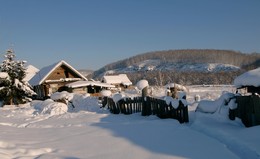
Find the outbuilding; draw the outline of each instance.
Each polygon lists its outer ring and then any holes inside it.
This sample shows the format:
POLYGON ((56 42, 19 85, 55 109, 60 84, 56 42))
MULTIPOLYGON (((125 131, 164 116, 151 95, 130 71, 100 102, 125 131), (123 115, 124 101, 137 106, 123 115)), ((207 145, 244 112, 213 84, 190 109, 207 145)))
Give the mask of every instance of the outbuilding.
POLYGON ((234 81, 234 85, 235 85, 237 89, 239 94, 238 93, 236 97, 236 101, 237 107, 234 109, 230 109, 229 117, 233 120, 237 117, 240 118, 246 127, 254 126, 256 125, 260 125, 260 95, 259 97, 260 91, 260 68, 258 68, 247 72, 237 77, 234 81))
POLYGON ((99 93, 104 89, 108 89, 115 88, 115 86, 113 85, 108 84, 99 82, 100 81, 77 81, 72 83, 66 84, 66 87, 68 87, 68 92, 75 93, 83 94, 88 93, 93 95, 97 95, 99 93))
POLYGON ((101 79, 102 83, 104 83, 108 84, 113 85, 117 88, 127 88, 132 85, 132 83, 126 74, 121 74, 117 75, 107 75, 103 76, 102 81, 101 79))

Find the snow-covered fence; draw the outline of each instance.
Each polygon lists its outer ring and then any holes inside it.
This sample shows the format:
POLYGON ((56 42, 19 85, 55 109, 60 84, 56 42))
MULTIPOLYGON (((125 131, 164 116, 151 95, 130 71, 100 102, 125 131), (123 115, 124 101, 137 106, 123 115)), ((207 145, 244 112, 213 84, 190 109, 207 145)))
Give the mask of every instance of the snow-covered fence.
POLYGON ((160 118, 164 119, 165 118, 170 118, 177 119, 180 123, 189 122, 188 109, 188 107, 184 105, 182 101, 181 100, 177 101, 179 102, 177 107, 172 105, 172 103, 167 104, 165 100, 155 98, 147 96, 148 97, 143 97, 125 98, 118 100, 120 101, 114 102, 113 98, 108 98, 107 101, 107 105, 110 110, 111 113, 116 114, 122 113, 125 114, 131 114, 141 112, 142 116, 156 115, 160 118))
POLYGON ((107 105, 110 110, 111 113, 116 114, 122 113, 125 114, 130 114, 137 113, 142 111, 142 107, 143 99, 142 97, 135 97, 132 99, 133 98, 128 98, 120 99, 119 101, 115 102, 114 103, 114 99, 110 98, 107 98, 107 105))
POLYGON ((256 95, 251 95, 253 96, 236 96, 236 98, 237 108, 229 110, 229 117, 231 120, 235 120, 235 117, 237 117, 241 119, 243 123, 246 127, 252 127, 250 126, 260 125, 260 97, 256 95))

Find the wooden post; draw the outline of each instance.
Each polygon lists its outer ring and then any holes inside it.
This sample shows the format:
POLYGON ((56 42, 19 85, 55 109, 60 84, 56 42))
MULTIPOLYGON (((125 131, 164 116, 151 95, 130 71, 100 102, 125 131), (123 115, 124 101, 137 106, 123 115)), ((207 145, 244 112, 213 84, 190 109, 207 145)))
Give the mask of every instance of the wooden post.
POLYGON ((145 98, 146 98, 147 95, 148 97, 148 86, 147 86, 143 88, 142 91, 142 96, 143 100, 142 105, 142 114, 141 112, 142 116, 144 116, 148 115, 147 108, 147 103, 145 98))

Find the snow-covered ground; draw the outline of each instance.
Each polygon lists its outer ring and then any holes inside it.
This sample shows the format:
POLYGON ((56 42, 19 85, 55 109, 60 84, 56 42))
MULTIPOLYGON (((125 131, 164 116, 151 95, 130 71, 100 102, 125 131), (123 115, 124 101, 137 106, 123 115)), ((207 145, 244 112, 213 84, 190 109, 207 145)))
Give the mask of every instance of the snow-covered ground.
MULTIPOLYGON (((61 159, 132 159, 136 158, 145 159, 167 159, 171 158, 176 159, 203 159, 226 158, 230 159, 243 158, 255 159, 260 158, 260 126, 245 128, 238 118, 234 121, 230 121, 227 116, 227 108, 223 106, 222 110, 214 114, 195 112, 197 104, 189 105, 189 112, 190 122, 186 124, 179 124, 178 120, 170 119, 160 119, 155 116, 144 117, 139 114, 125 115, 121 114, 117 115, 111 114, 105 109, 100 109, 97 98, 85 96, 77 96, 72 100, 76 108, 68 107, 64 104, 58 103, 48 100, 43 102, 37 101, 19 107, 11 106, 6 106, 0 109, 0 159, 48 159, 52 158, 61 159)), ((216 87, 208 86, 190 86, 187 98, 189 103, 194 103, 194 96, 199 95, 201 99, 210 99, 215 100, 225 91, 233 92, 235 89, 231 86, 220 86, 216 87)), ((161 89, 154 89, 152 94, 163 94, 161 89)))

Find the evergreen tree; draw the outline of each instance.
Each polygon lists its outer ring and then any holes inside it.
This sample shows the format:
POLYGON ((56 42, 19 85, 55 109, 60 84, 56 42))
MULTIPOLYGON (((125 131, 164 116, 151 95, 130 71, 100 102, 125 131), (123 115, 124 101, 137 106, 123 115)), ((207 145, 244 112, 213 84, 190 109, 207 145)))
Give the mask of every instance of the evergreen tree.
POLYGON ((15 55, 13 51, 11 50, 7 50, 5 56, 6 59, 0 65, 1 72, 5 72, 9 75, 5 78, 1 78, 0 83, 0 99, 4 99, 4 104, 19 104, 24 103, 26 98, 35 94, 32 90, 28 83, 24 81, 23 80, 26 74, 25 71, 25 66, 26 61, 21 61, 15 60, 15 55))

